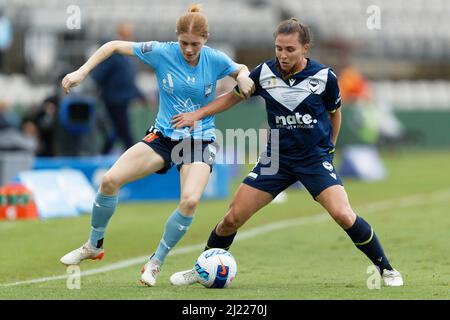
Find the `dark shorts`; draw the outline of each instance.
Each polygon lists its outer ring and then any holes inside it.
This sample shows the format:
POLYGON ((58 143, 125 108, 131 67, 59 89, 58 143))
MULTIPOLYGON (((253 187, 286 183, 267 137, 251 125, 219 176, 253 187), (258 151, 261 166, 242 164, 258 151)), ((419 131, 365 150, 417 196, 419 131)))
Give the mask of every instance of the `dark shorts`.
POLYGON ((211 172, 217 149, 217 145, 215 142, 208 140, 209 141, 201 140, 187 139, 175 141, 163 135, 160 131, 153 127, 151 127, 147 132, 147 134, 141 141, 149 146, 165 160, 165 167, 157 172, 159 174, 165 174, 172 166, 176 164, 179 171, 183 164, 187 164, 195 162, 203 162, 209 165, 211 172))
POLYGON ((291 161, 280 159, 279 168, 275 174, 262 174, 260 170, 271 165, 269 164, 263 164, 260 160, 242 182, 259 190, 272 194, 274 198, 281 192, 299 180, 314 199, 324 190, 329 187, 335 185, 344 185, 336 172, 332 161, 334 156, 330 155, 318 159, 305 166, 300 163, 294 163, 291 161))

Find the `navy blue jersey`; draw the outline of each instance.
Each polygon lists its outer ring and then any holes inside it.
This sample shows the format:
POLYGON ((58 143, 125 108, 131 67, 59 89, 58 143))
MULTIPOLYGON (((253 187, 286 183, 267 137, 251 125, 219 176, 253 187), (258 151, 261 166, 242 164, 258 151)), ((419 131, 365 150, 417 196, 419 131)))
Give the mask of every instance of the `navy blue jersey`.
MULTIPOLYGON (((258 65, 251 73, 250 77, 255 83, 256 89, 253 95, 258 95, 265 99, 269 128, 279 130, 279 144, 280 160, 284 159, 307 162, 330 153, 335 149, 332 141, 332 128, 328 113, 333 112, 340 107, 340 94, 336 76, 330 68, 313 60, 307 59, 307 66, 301 71, 284 80, 278 68, 276 58, 258 65)), ((270 150, 270 142, 269 138, 268 150, 270 150)))

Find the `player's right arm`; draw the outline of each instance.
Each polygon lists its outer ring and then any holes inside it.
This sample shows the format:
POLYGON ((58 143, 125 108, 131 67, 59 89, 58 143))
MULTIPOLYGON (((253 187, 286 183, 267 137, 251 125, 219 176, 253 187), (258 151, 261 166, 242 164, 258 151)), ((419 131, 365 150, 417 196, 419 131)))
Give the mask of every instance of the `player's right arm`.
POLYGON ((173 127, 179 129, 177 128, 189 127, 193 128, 196 121, 198 121, 204 118, 224 111, 230 108, 243 100, 243 98, 234 90, 220 96, 216 99, 205 106, 193 112, 185 113, 178 114, 173 117, 171 122, 173 127))
POLYGON ((69 93, 71 88, 79 85, 94 68, 109 57, 114 53, 131 56, 134 55, 133 42, 114 40, 116 41, 110 41, 106 43, 96 50, 92 56, 77 70, 73 72, 68 74, 63 78, 62 82, 62 86, 65 92, 65 93, 69 93))

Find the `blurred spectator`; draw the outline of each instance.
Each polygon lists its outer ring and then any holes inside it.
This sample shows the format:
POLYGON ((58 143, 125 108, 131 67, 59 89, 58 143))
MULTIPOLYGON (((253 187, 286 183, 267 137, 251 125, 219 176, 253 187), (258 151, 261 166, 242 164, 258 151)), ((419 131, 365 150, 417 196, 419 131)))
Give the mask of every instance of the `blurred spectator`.
POLYGON ((344 123, 351 132, 351 136, 359 140, 358 143, 371 144, 376 144, 382 141, 400 139, 403 134, 403 128, 393 112, 391 106, 376 101, 373 92, 370 81, 365 78, 358 69, 353 66, 347 66, 341 72, 339 76, 339 84, 343 106, 348 110, 344 123))
POLYGON ((380 116, 372 97, 372 93, 370 85, 368 81, 359 71, 355 66, 348 66, 343 69, 339 75, 339 85, 343 107, 345 108, 345 112, 343 120, 343 126, 350 130, 352 139, 351 143, 366 144, 372 145, 377 143, 379 135, 379 120, 380 116))
MULTIPOLYGON (((113 147, 116 140, 120 138, 126 150, 135 143, 130 129, 129 108, 132 101, 136 99, 140 99, 145 103, 145 98, 137 86, 135 80, 137 68, 136 62, 133 58, 117 54, 114 54, 107 59, 93 70, 92 76, 96 82, 101 92, 101 97, 112 122, 114 130, 107 138, 102 151, 103 155, 109 153, 113 147)), ((132 41, 134 32, 132 24, 127 23, 122 23, 117 26, 116 34, 117 40, 132 41)))
POLYGON ((6 102, 0 101, 0 151, 12 151, 23 150, 33 152, 35 152, 37 145, 37 141, 31 137, 23 134, 18 127, 13 124, 9 119, 8 114, 10 107, 6 102))
POLYGON ((55 155, 55 132, 58 119, 58 109, 59 99, 57 95, 52 95, 54 96, 47 97, 37 109, 30 112, 25 116, 22 122, 22 130, 29 136, 38 141, 38 147, 36 151, 36 156, 50 157, 55 155))
POLYGON ((342 70, 339 76, 339 85, 341 93, 342 103, 354 103, 362 100, 366 101, 371 99, 372 93, 371 88, 369 83, 357 69, 353 66, 349 66, 342 70))
POLYGON ((4 52, 11 46, 13 33, 11 24, 9 20, 0 8, 0 71, 3 70, 3 60, 4 52))

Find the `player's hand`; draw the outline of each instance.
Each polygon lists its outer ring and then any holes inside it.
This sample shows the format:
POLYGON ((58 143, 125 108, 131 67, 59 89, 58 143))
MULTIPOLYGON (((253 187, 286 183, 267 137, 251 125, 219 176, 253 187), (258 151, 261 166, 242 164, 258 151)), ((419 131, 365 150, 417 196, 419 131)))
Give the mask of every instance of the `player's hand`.
POLYGON ((255 88, 253 80, 250 77, 246 76, 240 76, 236 78, 236 79, 239 89, 241 97, 245 99, 249 99, 255 88))
POLYGON ((80 84, 84 79, 86 75, 82 72, 82 71, 78 70, 73 72, 66 75, 63 79, 61 83, 64 91, 67 95, 69 93, 71 88, 76 86, 80 84))
POLYGON ((191 127, 190 131, 192 131, 195 126, 195 122, 199 120, 201 120, 200 119, 195 112, 191 112, 187 113, 184 113, 178 114, 172 117, 172 119, 170 122, 174 128, 179 129, 185 127, 191 127))

